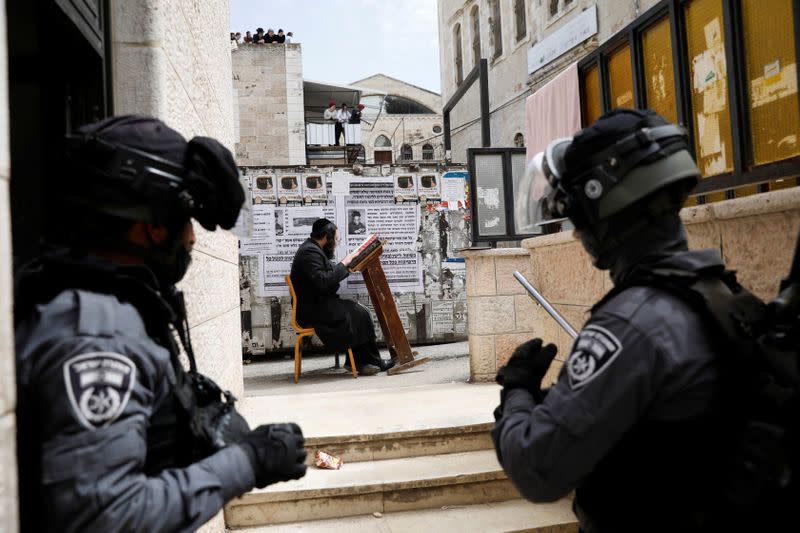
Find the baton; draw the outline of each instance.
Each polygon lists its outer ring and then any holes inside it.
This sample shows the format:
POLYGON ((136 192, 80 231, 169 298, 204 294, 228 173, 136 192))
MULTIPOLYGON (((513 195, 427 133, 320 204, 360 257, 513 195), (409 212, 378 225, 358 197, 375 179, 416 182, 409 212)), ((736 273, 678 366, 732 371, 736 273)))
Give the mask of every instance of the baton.
POLYGON ((568 321, 561 316, 558 312, 528 281, 519 271, 515 271, 513 275, 526 290, 533 299, 542 306, 555 321, 570 335, 572 339, 575 339, 578 335, 574 328, 570 325, 568 321))

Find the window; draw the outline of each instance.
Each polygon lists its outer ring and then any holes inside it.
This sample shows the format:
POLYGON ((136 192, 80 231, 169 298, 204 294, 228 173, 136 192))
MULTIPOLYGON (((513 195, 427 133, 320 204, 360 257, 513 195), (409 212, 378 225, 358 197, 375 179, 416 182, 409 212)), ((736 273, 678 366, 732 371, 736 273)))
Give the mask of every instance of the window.
POLYGON ((722 26, 723 16, 722 0, 693 0, 685 6, 685 17, 688 52, 688 60, 690 68, 691 98, 695 140, 695 154, 698 165, 704 177, 725 173, 733 170, 732 139, 727 82, 727 72, 723 30, 722 26))
POLYGON ((582 73, 582 94, 581 99, 582 109, 583 125, 587 126, 593 123, 602 115, 603 109, 601 99, 599 73, 598 66, 594 64, 582 73))
POLYGON ((436 114, 433 110, 426 106, 409 98, 393 95, 387 95, 384 99, 384 112, 391 115, 400 114, 436 114))
POLYGON ((556 16, 558 12, 559 0, 549 0, 549 13, 550 17, 552 17, 556 16))
POLYGON ((516 27, 516 40, 519 41, 525 38, 527 34, 526 19, 526 11, 525 0, 514 0, 515 25, 516 27))
POLYGON ((495 59, 501 56, 503 51, 502 38, 502 27, 500 5, 499 0, 490 0, 491 11, 492 15, 489 20, 489 25, 491 30, 493 54, 491 58, 495 59))
POLYGON ((480 17, 479 8, 476 4, 471 11, 472 43, 473 60, 474 66, 477 66, 482 56, 480 29, 480 17))
POLYGON ((412 147, 408 144, 403 144, 401 148, 401 160, 412 160, 413 158, 413 152, 412 147))
POLYGON ((422 147, 422 159, 425 160, 433 160, 434 158, 434 149, 432 145, 428 144, 424 144, 422 147))
POLYGON ((461 39, 461 29, 460 24, 456 24, 453 31, 453 38, 454 54, 455 68, 456 84, 459 85, 462 83, 463 79, 462 54, 461 39))
POLYGON ((366 107, 362 111, 362 119, 363 119, 369 122, 374 122, 377 118, 382 109, 383 103, 383 96, 379 95, 371 95, 367 96, 363 96, 360 100, 360 103, 366 107))
POLYGON ((515 134, 514 139, 514 146, 518 148, 521 148, 525 146, 524 136, 523 134, 519 132, 515 134))
POLYGON ((433 133, 438 134, 440 134, 442 131, 442 126, 438 125, 434 125, 432 129, 433 133))
MULTIPOLYGON (((800 173, 800 104, 798 99, 796 66, 800 41, 797 24, 799 14, 797 0, 776 0, 770 3, 769 16, 765 15, 763 3, 752 0, 681 0, 673 3, 681 9, 676 11, 669 2, 659 2, 652 16, 643 17, 605 42, 580 62, 581 111, 584 126, 594 121, 604 110, 640 104, 654 110, 671 121, 684 123, 692 132, 693 155, 703 176, 687 205, 710 203, 767 191, 779 186, 797 186, 800 173), (680 53, 672 45, 673 41, 682 41, 680 53), (731 42, 725 42, 732 33, 737 37, 731 42), (630 62, 636 50, 636 62, 630 62)), ((557 3, 561 11, 578 5, 578 1, 557 3)))
POLYGON ((391 147, 392 145, 391 140, 385 135, 381 134, 375 139, 374 144, 375 147, 383 148, 384 147, 391 147))
POLYGON ((610 99, 610 105, 611 109, 622 108, 631 108, 635 106, 633 95, 633 83, 631 61, 631 54, 630 45, 626 45, 609 55, 608 62, 609 89, 610 99))
POLYGON ((647 107, 655 111, 674 123, 678 123, 678 117, 675 91, 670 22, 668 17, 664 17, 642 33, 642 46, 644 59, 645 89, 647 107))
POLYGON ((764 7, 753 1, 742 2, 742 20, 744 39, 746 75, 748 91, 747 104, 750 118, 753 159, 756 164, 769 163, 800 155, 800 144, 797 137, 800 132, 800 110, 798 106, 796 68, 795 33, 793 27, 792 0, 773 0, 769 5, 769 15, 765 14, 764 7))

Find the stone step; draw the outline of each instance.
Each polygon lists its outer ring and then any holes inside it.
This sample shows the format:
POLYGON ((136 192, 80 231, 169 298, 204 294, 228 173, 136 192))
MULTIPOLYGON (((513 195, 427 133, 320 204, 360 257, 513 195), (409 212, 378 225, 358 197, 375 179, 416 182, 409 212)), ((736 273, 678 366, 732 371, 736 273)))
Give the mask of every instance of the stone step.
POLYGON ((321 449, 342 457, 348 463, 491 449, 492 445, 488 432, 493 423, 492 412, 499 400, 499 387, 493 384, 450 383, 446 384, 338 392, 259 396, 246 398, 242 411, 252 427, 266 423, 288 421, 297 422, 303 430, 311 462, 314 452, 321 449))
POLYGON ((311 466, 303 479, 274 485, 251 492, 229 503, 225 510, 226 523, 230 527, 242 527, 296 522, 301 516, 304 521, 369 514, 376 512, 385 513, 503 501, 520 498, 518 493, 502 471, 493 450, 477 451, 374 461, 345 463, 341 470, 322 470, 311 466))
POLYGON ((577 533, 578 525, 571 508, 571 501, 566 499, 544 504, 533 504, 520 499, 501 502, 459 506, 445 506, 440 508, 388 513, 376 516, 372 514, 333 519, 317 520, 269 526, 250 527, 237 530, 243 533, 365 533, 369 532, 396 533, 421 532, 444 533, 486 533, 509 532, 556 533, 577 533))

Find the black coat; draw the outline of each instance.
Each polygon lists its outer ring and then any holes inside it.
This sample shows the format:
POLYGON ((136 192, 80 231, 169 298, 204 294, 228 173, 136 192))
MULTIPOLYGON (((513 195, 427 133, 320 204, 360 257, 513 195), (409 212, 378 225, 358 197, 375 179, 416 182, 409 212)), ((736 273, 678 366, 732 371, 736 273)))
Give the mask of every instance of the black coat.
POLYGON ((314 327, 318 336, 328 348, 341 350, 375 340, 374 327, 368 310, 356 302, 340 299, 338 293, 339 283, 349 275, 347 268, 341 263, 333 264, 325 255, 321 247, 311 239, 307 239, 299 248, 292 263, 291 276, 297 299, 297 320, 301 325, 314 327))

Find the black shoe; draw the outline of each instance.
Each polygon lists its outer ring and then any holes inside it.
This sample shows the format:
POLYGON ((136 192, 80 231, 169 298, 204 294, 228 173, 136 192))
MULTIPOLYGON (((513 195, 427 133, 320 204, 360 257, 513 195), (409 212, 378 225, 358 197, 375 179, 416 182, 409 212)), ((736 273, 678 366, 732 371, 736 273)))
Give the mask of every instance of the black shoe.
POLYGON ((379 364, 380 370, 384 372, 387 371, 392 368, 396 365, 396 363, 394 359, 385 360, 381 359, 379 364))
MULTIPOLYGON (((358 374, 367 376, 376 374, 385 370, 378 364, 367 363, 357 367, 358 374)), ((348 360, 344 365, 345 370, 348 372, 352 372, 350 363, 348 360)))
POLYGON ((366 364, 358 368, 358 374, 360 375, 369 376, 374 375, 382 371, 381 367, 371 364, 366 364))

